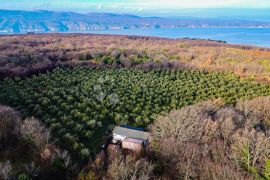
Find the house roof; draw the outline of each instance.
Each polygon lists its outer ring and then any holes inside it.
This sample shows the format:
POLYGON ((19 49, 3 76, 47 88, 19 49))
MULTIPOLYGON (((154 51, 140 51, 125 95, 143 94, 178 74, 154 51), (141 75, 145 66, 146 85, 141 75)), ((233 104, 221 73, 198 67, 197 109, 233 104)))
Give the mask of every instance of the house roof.
POLYGON ((131 129, 137 130, 140 131, 144 131, 144 129, 142 128, 132 126, 126 125, 121 125, 120 127, 131 129))
POLYGON ((116 126, 113 131, 113 134, 116 134, 130 138, 132 138, 142 140, 148 140, 148 139, 150 135, 149 133, 133 129, 128 129, 130 128, 116 126))
POLYGON ((126 138, 122 141, 124 142, 128 142, 136 144, 142 144, 143 142, 143 140, 136 139, 132 138, 126 138))

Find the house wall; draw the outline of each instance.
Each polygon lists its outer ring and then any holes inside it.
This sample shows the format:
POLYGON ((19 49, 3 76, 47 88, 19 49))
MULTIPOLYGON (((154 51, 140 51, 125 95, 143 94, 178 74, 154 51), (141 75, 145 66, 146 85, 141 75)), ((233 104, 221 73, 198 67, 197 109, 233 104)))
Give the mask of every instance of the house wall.
POLYGON ((141 142, 140 144, 138 143, 131 142, 129 141, 123 140, 122 143, 122 148, 127 149, 129 149, 137 152, 141 152, 143 147, 141 142))

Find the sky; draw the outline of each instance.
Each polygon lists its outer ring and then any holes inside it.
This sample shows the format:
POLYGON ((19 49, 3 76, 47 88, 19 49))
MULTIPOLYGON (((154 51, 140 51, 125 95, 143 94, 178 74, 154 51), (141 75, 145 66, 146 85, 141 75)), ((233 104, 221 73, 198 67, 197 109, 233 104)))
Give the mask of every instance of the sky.
MULTIPOLYGON (((72 11, 84 13, 89 12, 104 12, 123 13, 127 13, 139 15, 181 16, 184 15, 188 16, 194 14, 208 13, 208 11, 204 11, 204 9, 210 9, 210 11, 214 9, 232 9, 240 9, 240 13, 246 13, 253 14, 252 9, 262 8, 266 9, 270 8, 270 0, 0 0, 0 9, 32 10, 49 10, 68 11, 72 11), (252 12, 244 12, 246 11, 250 11, 252 12)), ((220 14, 220 16, 224 15, 228 12, 224 12, 220 14)), ((264 11, 260 13, 263 15, 264 11)))

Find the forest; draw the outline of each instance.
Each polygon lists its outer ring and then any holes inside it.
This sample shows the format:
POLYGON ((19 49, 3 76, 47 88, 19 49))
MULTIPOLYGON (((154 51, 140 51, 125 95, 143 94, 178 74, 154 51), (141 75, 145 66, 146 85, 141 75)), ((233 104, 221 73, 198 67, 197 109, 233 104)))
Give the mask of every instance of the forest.
POLYGON ((65 179, 177 179, 270 179, 269 158, 269 107, 270 85, 264 77, 268 77, 267 60, 270 56, 268 49, 228 45, 223 42, 184 39, 180 40, 171 40, 156 38, 116 36, 80 35, 59 35, 58 43, 54 40, 57 35, 45 35, 37 41, 38 35, 27 35, 18 40, 18 36, 3 36, 0 49, 7 48, 6 52, 0 51, 1 74, 0 89, 0 115, 1 122, 0 141, 0 177, 14 179, 46 179, 54 177, 65 179), (144 128, 152 134, 149 153, 142 157, 125 156, 121 154, 102 154, 100 145, 104 143, 115 125, 130 125, 144 128), (221 59, 230 56, 234 59, 229 61, 237 64, 247 57, 249 68, 245 67, 241 72, 236 69, 232 69, 235 65, 227 67, 221 59), (99 39, 109 44, 100 44, 80 46, 76 40, 85 41, 81 36, 87 36, 90 42, 99 39), (210 64, 201 65, 202 54, 210 54, 218 50, 218 56, 213 57, 210 64), (124 46, 119 39, 128 39, 129 47, 124 49, 109 46, 124 46), (68 50, 63 42, 70 38, 74 38, 72 48, 68 50), (149 48, 143 50, 134 48, 135 44, 140 42, 149 48), (170 46, 182 49, 183 53, 173 54, 180 49, 169 48, 170 46), (194 58, 182 59, 187 53, 194 58), (156 48, 150 45, 155 42, 159 42, 156 48), (237 54, 226 54, 227 49, 237 54), (17 153, 25 154, 18 158, 17 153))
POLYGON ((228 44, 222 41, 218 41, 186 38, 182 39, 171 39, 152 37, 128 36, 100 35, 84 34, 36 34, 32 35, 20 35, 0 36, 0 78, 11 76, 28 76, 40 72, 45 72, 49 69, 53 69, 56 67, 73 67, 78 65, 89 66, 123 67, 128 68, 150 69, 153 68, 164 69, 187 68, 211 71, 233 72, 241 76, 251 76, 261 82, 268 82, 270 70, 270 52, 269 48, 264 48, 240 45, 236 45, 228 44))

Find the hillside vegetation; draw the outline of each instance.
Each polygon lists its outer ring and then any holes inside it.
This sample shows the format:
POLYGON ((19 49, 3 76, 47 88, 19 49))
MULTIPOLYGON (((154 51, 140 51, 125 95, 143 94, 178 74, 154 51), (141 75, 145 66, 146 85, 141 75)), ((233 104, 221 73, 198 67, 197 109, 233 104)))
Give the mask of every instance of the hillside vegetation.
POLYGON ((6 79, 0 83, 0 102, 16 107, 24 116, 34 116, 39 118, 51 129, 55 136, 64 147, 74 153, 79 154, 82 159, 89 156, 91 152, 97 152, 97 148, 101 141, 102 136, 111 125, 120 124, 127 124, 145 127, 151 123, 159 113, 165 112, 208 99, 223 98, 227 104, 233 104, 240 98, 247 99, 259 96, 263 96, 270 95, 270 86, 256 83, 250 80, 242 80, 238 77, 232 74, 216 73, 212 73, 200 71, 186 70, 169 71, 157 70, 146 71, 138 70, 121 69, 79 68, 72 69, 57 69, 50 72, 29 78, 23 79, 18 78, 12 79, 6 79))
POLYGON ((50 179, 54 177, 60 179, 153 179, 270 179, 270 143, 269 139, 270 121, 269 106, 270 84, 257 81, 268 82, 270 68, 268 63, 270 59, 270 49, 233 45, 215 41, 183 39, 175 40, 159 38, 124 36, 71 34, 48 34, 43 35, 0 36, 0 104, 0 151, 0 178, 11 179, 50 179), (136 156, 120 150, 101 151, 100 145, 107 141, 114 126, 125 124, 141 127, 151 132, 150 146, 142 156, 136 156))
POLYGON ((269 114, 270 97, 263 98, 257 98, 250 101, 240 101, 234 106, 225 105, 221 100, 209 101, 186 107, 179 110, 172 111, 167 115, 158 117, 152 127, 153 142, 152 145, 155 150, 157 159, 162 166, 165 174, 171 179, 181 178, 184 179, 270 179, 270 162, 269 157, 270 153, 269 114))
POLYGON ((240 75, 251 75, 260 80, 269 80, 270 67, 269 63, 270 57, 270 49, 256 48, 245 46, 230 45, 222 42, 203 40, 180 39, 176 40, 160 38, 125 36, 97 35, 69 34, 44 34, 38 35, 0 36, 0 77, 15 75, 28 75, 38 71, 42 71, 55 68, 57 66, 72 66, 76 65, 99 66, 129 67, 148 68, 162 68, 168 69, 182 67, 188 68, 203 69, 215 71, 229 71, 234 72, 240 75))

